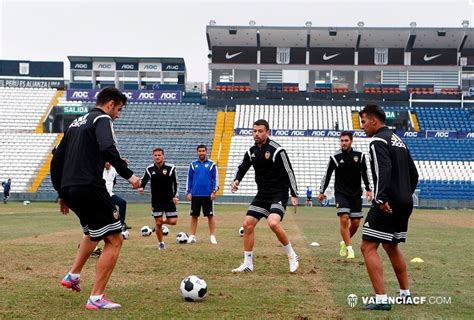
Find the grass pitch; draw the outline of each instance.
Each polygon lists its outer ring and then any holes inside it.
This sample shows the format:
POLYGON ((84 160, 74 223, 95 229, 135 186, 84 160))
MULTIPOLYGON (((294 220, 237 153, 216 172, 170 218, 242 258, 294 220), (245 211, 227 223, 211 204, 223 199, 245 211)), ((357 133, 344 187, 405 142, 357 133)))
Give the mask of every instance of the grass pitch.
MULTIPOLYGON (((446 304, 394 305, 391 312, 369 312, 361 309, 361 296, 372 296, 372 290, 360 251, 356 249, 356 259, 349 261, 337 256, 339 239, 338 222, 334 208, 299 208, 296 215, 289 209, 283 223, 300 258, 300 268, 296 274, 290 274, 285 251, 262 220, 256 230, 256 244, 254 250, 254 273, 235 275, 229 271, 238 266, 242 259, 242 238, 237 234, 247 208, 243 205, 215 205, 218 245, 211 245, 208 240, 207 220, 200 218, 196 245, 181 245, 176 243, 174 237, 179 231, 189 232, 188 204, 179 205, 178 226, 170 226, 170 234, 166 239, 167 251, 158 252, 156 236, 143 237, 138 233, 142 225, 154 225, 147 204, 128 204, 127 223, 133 227, 130 231, 130 239, 125 241, 117 266, 108 285, 107 294, 112 300, 122 304, 123 308, 116 310, 87 311, 84 307, 93 281, 95 258, 89 260, 82 273, 82 292, 76 293, 61 287, 59 282, 71 266, 82 232, 74 213, 64 217, 59 213, 56 204, 36 203, 26 206, 17 202, 0 206, 0 318, 69 319, 109 318, 114 319, 256 319, 389 318, 397 319, 474 318, 473 251, 474 212, 470 211, 440 210, 415 210, 411 220, 407 244, 401 245, 407 261, 420 256, 425 263, 408 263, 411 292, 416 296, 429 296, 445 297, 446 304), (209 289, 207 298, 201 303, 185 303, 178 292, 181 278, 192 274, 199 275, 207 281, 209 289), (347 296, 352 293, 359 296, 358 305, 352 309, 347 303, 347 296), (313 241, 319 242, 320 247, 308 246, 313 241)), ((386 289, 389 296, 397 296, 398 285, 385 253, 379 250, 383 259, 386 289)), ((354 238, 355 249, 361 243, 360 229, 354 238)))

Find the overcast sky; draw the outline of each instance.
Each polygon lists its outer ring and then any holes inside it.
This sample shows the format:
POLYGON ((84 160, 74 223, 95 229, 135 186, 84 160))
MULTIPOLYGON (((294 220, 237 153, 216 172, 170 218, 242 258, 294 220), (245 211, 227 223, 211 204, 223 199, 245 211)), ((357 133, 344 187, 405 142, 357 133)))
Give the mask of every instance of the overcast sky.
POLYGON ((470 27, 474 27, 474 0, 428 1, 424 0, 412 1, 407 0, 397 1, 382 0, 366 1, 292 1, 264 0, 242 1, 200 1, 196 0, 180 1, 112 1, 108 0, 96 1, 36 1, 0 0, 0 59, 50 60, 67 62, 67 55, 145 57, 184 57, 187 67, 189 81, 207 81, 207 47, 205 29, 210 20, 215 20, 218 25, 248 25, 249 20, 255 20, 258 26, 303 26, 307 20, 312 21, 313 26, 356 26, 358 21, 364 21, 366 27, 408 27, 411 21, 416 21, 419 27, 460 27, 463 20, 470 20, 470 27))

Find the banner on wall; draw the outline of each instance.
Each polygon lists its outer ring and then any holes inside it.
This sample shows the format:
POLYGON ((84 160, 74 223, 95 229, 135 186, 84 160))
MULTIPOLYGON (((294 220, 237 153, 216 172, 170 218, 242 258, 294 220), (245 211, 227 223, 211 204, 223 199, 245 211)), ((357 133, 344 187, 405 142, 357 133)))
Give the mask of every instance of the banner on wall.
MULTIPOLYGON (((126 95, 129 102, 147 102, 168 103, 170 102, 177 103, 181 102, 182 96, 182 91, 176 90, 130 90, 126 91, 121 91, 126 95)), ((95 101, 100 90, 88 89, 79 90, 77 89, 71 89, 67 91, 67 100, 72 101, 95 101)))

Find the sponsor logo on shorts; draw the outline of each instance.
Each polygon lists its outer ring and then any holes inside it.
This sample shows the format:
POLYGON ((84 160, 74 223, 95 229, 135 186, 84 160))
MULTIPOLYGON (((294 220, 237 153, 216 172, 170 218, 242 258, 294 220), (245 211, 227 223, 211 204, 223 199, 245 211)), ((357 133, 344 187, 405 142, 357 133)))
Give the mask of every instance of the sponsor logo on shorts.
POLYGON ((269 159, 271 155, 269 151, 266 151, 265 154, 265 158, 268 159, 269 159))
POLYGON ((336 203, 336 208, 339 208, 339 203, 336 203))

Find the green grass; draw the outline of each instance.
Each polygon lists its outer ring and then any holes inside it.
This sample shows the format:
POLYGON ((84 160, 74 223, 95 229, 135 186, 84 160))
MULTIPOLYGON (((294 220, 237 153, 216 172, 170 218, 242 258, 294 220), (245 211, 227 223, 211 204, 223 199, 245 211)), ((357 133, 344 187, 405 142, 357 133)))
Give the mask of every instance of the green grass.
MULTIPOLYGON (((145 318, 206 319, 250 319, 389 318, 397 319, 468 318, 474 317, 473 262, 473 242, 474 220, 472 212, 464 211, 415 210, 411 220, 407 244, 402 245, 406 258, 421 257, 426 261, 420 264, 408 263, 412 293, 418 296, 451 296, 451 305, 438 305, 394 306, 391 312, 370 312, 360 309, 361 299, 357 308, 349 308, 346 298, 351 293, 361 296, 371 296, 372 290, 361 255, 356 249, 356 259, 350 262, 338 256, 338 222, 334 208, 300 208, 295 216, 290 209, 283 223, 301 260, 300 268, 296 274, 289 274, 287 260, 282 247, 262 220, 257 228, 254 253, 255 272, 250 274, 234 275, 229 272, 242 261, 242 239, 237 235, 247 207, 242 205, 216 205, 217 236, 219 243, 216 247, 208 243, 207 222, 201 217, 198 232, 198 243, 193 245, 179 245, 173 240, 177 232, 189 230, 188 205, 180 205, 178 225, 170 227, 166 252, 157 251, 156 237, 140 237, 139 232, 140 226, 153 224, 148 205, 128 204, 127 223, 132 226, 130 239, 125 241, 119 261, 108 285, 107 295, 124 306, 120 310, 91 312, 84 308, 93 281, 95 258, 90 258, 82 273, 82 293, 77 293, 61 288, 59 282, 71 265, 81 234, 75 214, 63 216, 58 212, 56 204, 34 203, 27 207, 17 203, 0 206, 0 318, 69 319, 102 318, 138 319, 145 318), (200 275, 208 282, 208 296, 202 303, 188 303, 183 301, 178 291, 181 278, 193 274, 200 275), (309 247, 311 241, 319 242, 321 247, 309 247)), ((384 265, 386 289, 389 295, 396 296, 398 287, 395 277, 385 254, 380 250, 384 265)), ((361 236, 359 231, 354 238, 354 246, 359 247, 361 236)))

